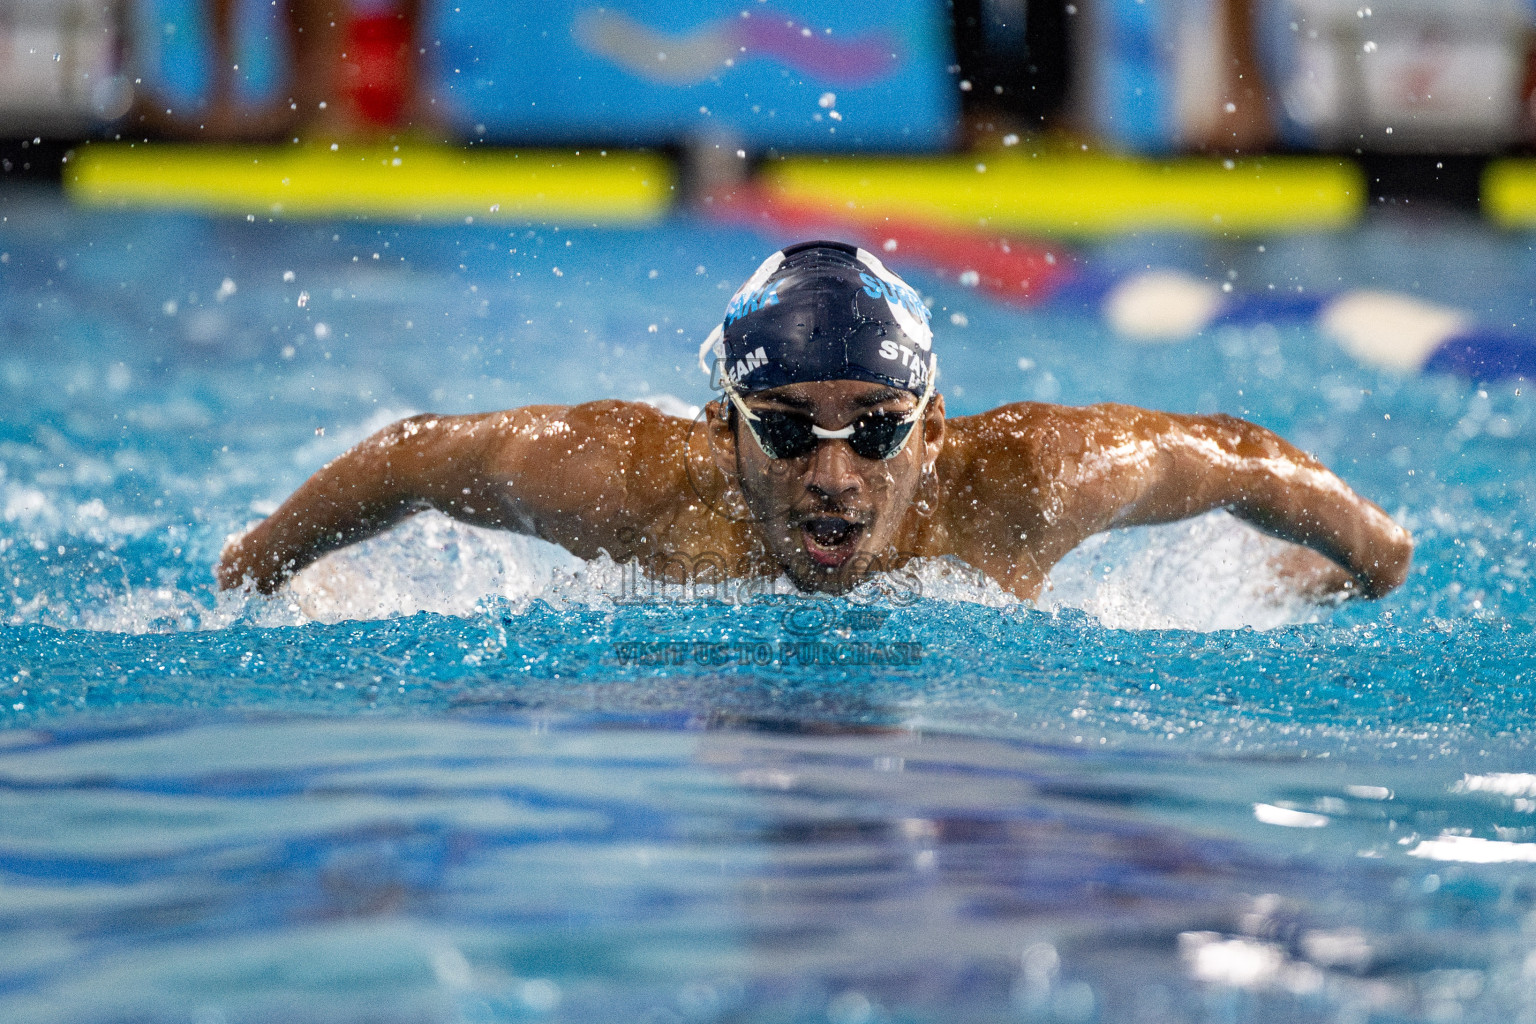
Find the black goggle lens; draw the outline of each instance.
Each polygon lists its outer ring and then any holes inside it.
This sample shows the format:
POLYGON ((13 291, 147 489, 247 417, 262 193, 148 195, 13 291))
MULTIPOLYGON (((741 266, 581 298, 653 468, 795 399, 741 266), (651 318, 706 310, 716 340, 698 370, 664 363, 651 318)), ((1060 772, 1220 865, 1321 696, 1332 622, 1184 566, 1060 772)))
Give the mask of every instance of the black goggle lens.
MULTIPOLYGON (((787 412, 769 410, 757 413, 757 420, 751 424, 771 458, 798 458, 811 454, 822 439, 813 432, 813 421, 805 416, 787 412)), ((900 413, 877 412, 865 415, 854 422, 852 434, 846 439, 856 455, 869 460, 884 460, 895 456, 905 441, 913 424, 900 413)))

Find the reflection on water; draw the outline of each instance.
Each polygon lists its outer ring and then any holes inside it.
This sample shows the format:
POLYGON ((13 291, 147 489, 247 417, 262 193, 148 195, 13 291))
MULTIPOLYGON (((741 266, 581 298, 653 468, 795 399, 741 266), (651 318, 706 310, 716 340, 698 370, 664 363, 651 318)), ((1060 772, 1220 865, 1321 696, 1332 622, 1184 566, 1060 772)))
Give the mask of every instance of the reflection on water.
POLYGON ((6 872, 0 922, 0 1014, 10 1021, 701 1020, 717 1021, 1286 1020, 1483 1018, 1536 1007, 1524 969, 1532 880, 1506 867, 1426 863, 1403 840, 1487 823, 1487 799, 1456 781, 1384 798, 1344 765, 1310 759, 1211 760, 1003 742, 890 727, 802 727, 790 720, 600 718, 479 713, 427 721, 384 719, 259 720, 13 734, 0 758, 0 864, 6 872), (1321 829, 1263 821, 1258 805, 1326 815, 1321 829))

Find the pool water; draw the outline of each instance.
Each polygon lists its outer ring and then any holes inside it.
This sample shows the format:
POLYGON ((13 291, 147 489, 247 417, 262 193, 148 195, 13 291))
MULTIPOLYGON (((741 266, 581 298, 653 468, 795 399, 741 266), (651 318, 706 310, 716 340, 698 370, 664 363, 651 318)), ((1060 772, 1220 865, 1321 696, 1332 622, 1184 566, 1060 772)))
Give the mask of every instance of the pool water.
MULTIPOLYGON (((1224 515, 1098 538, 1066 559, 1038 606, 1020 605, 958 565, 934 563, 845 599, 659 592, 621 565, 584 564, 541 542, 469 529, 432 514, 317 564, 271 600, 213 592, 211 568, 225 539, 256 521, 325 461, 398 416, 610 397, 645 398, 683 415, 710 396, 694 355, 736 285, 778 240, 682 216, 654 228, 253 222, 73 211, 48 192, 0 192, 0 717, 0 1020, 73 1022, 438 1021, 1504 1021, 1536 1018, 1536 670, 1532 669, 1531 402, 1526 383, 1400 377, 1360 366, 1305 325, 1229 327, 1178 345, 1131 346, 1078 311, 1019 311, 891 259, 934 305, 945 395, 954 414, 1021 399, 1109 401, 1250 416, 1316 453, 1416 533, 1416 566, 1406 587, 1380 603, 1318 608, 1289 597, 1264 564, 1276 546, 1224 515)), ((1381 216, 1351 235, 1218 242, 1135 237, 1074 252, 1108 271, 1167 265, 1247 287, 1394 288, 1526 330, 1533 322, 1531 241, 1465 223, 1381 216)))

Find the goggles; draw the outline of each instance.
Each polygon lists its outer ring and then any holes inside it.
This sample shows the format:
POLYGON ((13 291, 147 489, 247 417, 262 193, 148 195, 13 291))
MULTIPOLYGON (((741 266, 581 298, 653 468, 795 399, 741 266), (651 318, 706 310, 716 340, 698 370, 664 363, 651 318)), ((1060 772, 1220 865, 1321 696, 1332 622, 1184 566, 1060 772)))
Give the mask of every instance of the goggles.
POLYGON ((892 459, 900 453, 911 435, 913 426, 920 421, 933 392, 936 368, 930 374, 924 391, 916 407, 906 414, 884 411, 866 413, 839 430, 829 430, 816 425, 812 418, 802 413, 777 410, 754 412, 746 406, 727 377, 721 377, 725 392, 760 448, 771 459, 794 459, 811 454, 823 440, 846 440, 855 454, 864 459, 883 461, 892 459))

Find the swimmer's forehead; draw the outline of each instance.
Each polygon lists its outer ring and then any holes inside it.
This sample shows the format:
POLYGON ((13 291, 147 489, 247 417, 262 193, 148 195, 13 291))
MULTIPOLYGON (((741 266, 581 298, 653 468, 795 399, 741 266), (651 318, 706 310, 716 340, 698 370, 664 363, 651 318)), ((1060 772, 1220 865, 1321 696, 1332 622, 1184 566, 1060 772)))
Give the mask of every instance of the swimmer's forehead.
POLYGON ((750 401, 767 402, 796 409, 812 410, 830 404, 843 404, 856 408, 867 408, 905 400, 910 404, 917 400, 909 391, 864 381, 841 381, 802 382, 751 393, 744 397, 750 401))

